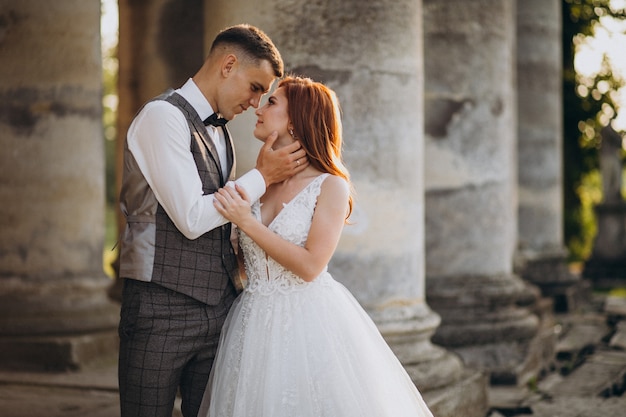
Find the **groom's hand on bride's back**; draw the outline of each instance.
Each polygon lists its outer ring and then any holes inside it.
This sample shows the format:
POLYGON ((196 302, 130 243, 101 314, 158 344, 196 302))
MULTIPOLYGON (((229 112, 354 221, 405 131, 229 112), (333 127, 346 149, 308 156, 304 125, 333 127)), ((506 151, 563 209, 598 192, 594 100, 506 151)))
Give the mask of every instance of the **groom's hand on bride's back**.
POLYGON ((291 144, 275 150, 272 147, 278 136, 277 132, 273 132, 265 141, 259 153, 256 163, 256 167, 262 175, 267 186, 284 180, 305 169, 309 162, 305 152, 298 141, 291 144))

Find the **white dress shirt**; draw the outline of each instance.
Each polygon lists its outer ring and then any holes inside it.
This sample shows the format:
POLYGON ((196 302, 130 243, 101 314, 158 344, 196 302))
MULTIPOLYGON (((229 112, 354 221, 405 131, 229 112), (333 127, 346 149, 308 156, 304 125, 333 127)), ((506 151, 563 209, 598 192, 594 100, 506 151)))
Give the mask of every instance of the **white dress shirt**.
MULTIPOLYGON (((156 100, 146 104, 131 124, 127 136, 128 147, 158 201, 179 230, 189 239, 194 239, 228 221, 217 212, 213 204, 213 195, 203 195, 202 183, 190 149, 191 145, 191 138, 187 120, 178 108, 166 101, 156 100)), ((214 112, 211 106, 191 78, 176 92, 189 102, 203 120, 214 112)), ((261 197, 265 191, 265 182, 260 172, 256 169, 252 169, 239 178, 236 183, 244 188, 253 202, 261 197)), ((226 170, 226 143, 221 130, 211 126, 207 126, 208 134, 214 142, 218 150, 221 166, 226 170)))

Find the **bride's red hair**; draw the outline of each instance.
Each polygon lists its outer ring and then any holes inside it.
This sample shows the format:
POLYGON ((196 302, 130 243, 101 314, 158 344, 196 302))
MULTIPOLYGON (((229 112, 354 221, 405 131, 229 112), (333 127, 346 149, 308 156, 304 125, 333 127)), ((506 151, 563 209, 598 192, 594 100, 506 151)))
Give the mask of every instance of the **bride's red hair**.
MULTIPOLYGON (((283 87, 288 103, 288 116, 293 126, 294 136, 302 145, 307 154, 310 164, 318 170, 342 177, 350 184, 349 173, 342 160, 342 134, 341 111, 335 92, 323 84, 304 77, 288 76, 280 81, 278 87, 283 87)), ((349 199, 349 217, 353 206, 352 194, 349 199)))

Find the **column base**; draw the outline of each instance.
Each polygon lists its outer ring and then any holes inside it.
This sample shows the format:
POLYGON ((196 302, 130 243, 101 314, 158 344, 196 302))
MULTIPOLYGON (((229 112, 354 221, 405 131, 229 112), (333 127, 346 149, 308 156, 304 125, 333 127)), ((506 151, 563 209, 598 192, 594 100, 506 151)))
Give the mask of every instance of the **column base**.
POLYGON ((573 312, 588 301, 589 293, 589 283, 570 271, 567 265, 567 254, 564 248, 538 253, 521 252, 516 261, 516 272, 525 280, 536 286, 541 290, 541 295, 554 299, 554 308, 556 312, 573 312))
POLYGON ((40 280, 20 278, 7 278, 0 280, 0 363, 0 369, 52 371, 76 370, 117 356, 118 345, 117 334, 117 326, 119 322, 120 306, 109 299, 106 291, 111 281, 102 274, 88 277, 54 278, 40 280))
POLYGON ((430 310, 424 302, 416 302, 411 304, 390 307, 370 313, 379 330, 413 381, 420 390, 429 390, 439 388, 450 384, 457 380, 463 370, 463 365, 460 358, 431 343, 430 339, 440 322, 439 316, 430 310))
POLYGON ((107 294, 107 289, 112 281, 103 275, 44 280, 31 280, 20 278, 6 278, 0 280, 0 335, 9 336, 60 335, 80 334, 116 328, 119 321, 119 305, 112 302, 107 294))
POLYGON ((422 396, 434 415, 438 417, 483 417, 487 414, 488 408, 488 377, 484 374, 476 370, 466 369, 457 381, 450 385, 440 389, 422 392, 422 396))
POLYGON ((460 356, 468 367, 482 369, 488 372, 489 385, 509 385, 522 386, 537 378, 548 369, 554 358, 556 335, 552 329, 542 329, 531 341, 515 341, 481 345, 467 346, 450 349, 460 356))
MULTIPOLYGON (((540 304, 529 291, 527 284, 517 276, 504 274, 495 276, 458 276, 427 279, 427 291, 429 302, 442 318, 442 322, 432 339, 434 343, 441 345, 460 356, 466 366, 485 372, 488 376, 491 383, 504 384, 523 384, 540 373, 547 366, 545 358, 550 357, 555 345, 554 334, 547 321, 533 311, 540 304), (549 329, 544 331, 544 321, 549 329)), ((552 304, 546 303, 547 308, 551 308, 552 304)))
POLYGON ((465 369, 462 361, 457 355, 437 346, 430 345, 431 353, 435 353, 436 356, 416 363, 403 363, 404 367, 411 379, 420 390, 433 390, 452 385, 459 381, 465 369))
POLYGON ((437 417, 450 417, 462 415, 466 417, 484 417, 488 408, 487 389, 487 379, 479 372, 467 370, 459 357, 443 348, 432 344, 430 340, 440 323, 440 317, 422 302, 407 305, 391 307, 371 313, 379 329, 432 410, 437 417))
POLYGON ((5 336, 0 337, 0 350, 2 354, 0 361, 0 369, 18 371, 42 371, 51 372, 74 371, 90 367, 117 362, 117 355, 119 342, 117 332, 112 330, 109 331, 67 336, 39 336, 35 337, 5 336))

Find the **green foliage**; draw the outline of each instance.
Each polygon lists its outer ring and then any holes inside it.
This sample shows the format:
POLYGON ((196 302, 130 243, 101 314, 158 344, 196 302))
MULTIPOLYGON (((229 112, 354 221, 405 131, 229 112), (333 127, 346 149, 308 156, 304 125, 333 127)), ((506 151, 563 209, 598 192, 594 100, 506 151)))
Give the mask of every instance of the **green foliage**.
POLYGON ((575 72, 574 61, 577 45, 583 44, 588 37, 593 37, 598 26, 603 18, 610 17, 621 19, 626 19, 625 11, 611 9, 610 0, 563 0, 562 6, 563 26, 563 76, 564 130, 563 145, 564 167, 564 238, 570 252, 572 260, 584 260, 590 253, 593 236, 595 232, 595 220, 593 216, 593 206, 602 200, 598 196, 600 185, 597 171, 599 166, 598 150, 601 142, 600 130, 614 118, 617 112, 613 94, 625 83, 613 74, 611 64, 605 55, 600 70, 590 77, 575 72))
POLYGON ((577 211, 577 221, 580 228, 580 233, 570 238, 568 242, 568 248, 571 253, 577 255, 576 260, 582 260, 589 257, 593 248, 593 240, 597 231, 597 227, 594 207, 601 202, 602 198, 601 180, 599 170, 595 169, 581 175, 580 185, 575 191, 580 200, 580 210, 577 211))

